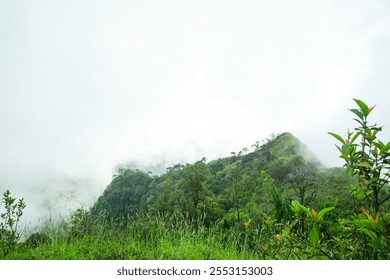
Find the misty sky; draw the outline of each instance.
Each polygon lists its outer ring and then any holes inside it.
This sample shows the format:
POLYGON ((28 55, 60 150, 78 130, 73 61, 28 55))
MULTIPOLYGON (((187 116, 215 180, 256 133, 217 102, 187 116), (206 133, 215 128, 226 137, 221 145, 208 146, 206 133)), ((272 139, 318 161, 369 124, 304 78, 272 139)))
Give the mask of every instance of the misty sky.
POLYGON ((196 161, 204 156, 210 160, 237 152, 274 133, 288 131, 294 134, 328 166, 342 166, 333 138, 325 133, 331 131, 343 134, 355 125, 348 109, 356 106, 351 98, 359 98, 376 107, 372 114, 373 121, 384 126, 383 141, 390 141, 390 78, 390 1, 119 1, 28 1, 0 0, 0 192, 9 188, 14 196, 25 197, 31 218, 37 218, 40 207, 49 207, 53 212, 81 206, 89 207, 110 181, 115 166, 130 161, 145 165, 163 161, 167 163, 196 161))

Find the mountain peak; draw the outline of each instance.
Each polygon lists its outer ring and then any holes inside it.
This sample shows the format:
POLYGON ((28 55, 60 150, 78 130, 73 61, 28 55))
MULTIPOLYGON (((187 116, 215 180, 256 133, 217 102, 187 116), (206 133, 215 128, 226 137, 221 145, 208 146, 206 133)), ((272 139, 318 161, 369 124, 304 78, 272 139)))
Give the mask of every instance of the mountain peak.
POLYGON ((272 159, 280 157, 288 157, 298 155, 302 156, 307 162, 319 164, 319 161, 313 152, 310 151, 305 144, 300 141, 299 139, 289 132, 285 132, 278 135, 273 139, 269 140, 266 144, 264 144, 262 148, 266 150, 269 155, 269 158, 272 159))

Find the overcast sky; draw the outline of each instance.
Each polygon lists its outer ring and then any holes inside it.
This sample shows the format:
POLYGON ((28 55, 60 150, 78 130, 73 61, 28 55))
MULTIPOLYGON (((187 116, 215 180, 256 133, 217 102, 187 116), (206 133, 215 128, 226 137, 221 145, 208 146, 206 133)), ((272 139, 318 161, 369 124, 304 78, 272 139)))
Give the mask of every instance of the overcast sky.
POLYGON ((326 132, 331 131, 343 134, 355 125, 348 109, 356 106, 351 98, 359 98, 376 107, 371 118, 384 127, 383 142, 390 140, 390 55, 390 1, 384 1, 143 1, 28 1, 0 0, 0 191, 10 188, 14 196, 25 197, 31 214, 42 206, 49 207, 55 212, 82 205, 88 206, 99 196, 111 179, 114 167, 129 160, 146 164, 158 162, 189 162, 205 157, 210 160, 237 152, 274 133, 288 131, 294 134, 328 166, 343 166, 332 139, 326 132))

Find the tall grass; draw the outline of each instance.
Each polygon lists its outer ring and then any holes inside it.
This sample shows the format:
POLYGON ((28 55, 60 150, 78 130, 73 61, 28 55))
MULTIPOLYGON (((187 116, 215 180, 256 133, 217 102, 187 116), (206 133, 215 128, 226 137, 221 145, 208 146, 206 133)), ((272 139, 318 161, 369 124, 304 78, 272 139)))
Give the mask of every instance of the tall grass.
POLYGON ((59 227, 57 231, 51 229, 33 235, 23 243, 19 244, 15 251, 6 256, 7 259, 37 259, 54 260, 109 259, 136 259, 140 260, 147 259, 151 260, 164 259, 174 260, 178 259, 182 260, 189 259, 193 260, 214 259, 259 259, 258 255, 242 242, 242 232, 238 227, 230 230, 222 229, 222 223, 217 223, 210 227, 206 227, 202 220, 198 220, 196 229, 193 222, 178 214, 168 216, 160 214, 156 216, 142 215, 127 219, 116 220, 102 216, 94 219, 87 215, 83 219, 79 219, 77 224, 71 224, 65 231, 59 227))

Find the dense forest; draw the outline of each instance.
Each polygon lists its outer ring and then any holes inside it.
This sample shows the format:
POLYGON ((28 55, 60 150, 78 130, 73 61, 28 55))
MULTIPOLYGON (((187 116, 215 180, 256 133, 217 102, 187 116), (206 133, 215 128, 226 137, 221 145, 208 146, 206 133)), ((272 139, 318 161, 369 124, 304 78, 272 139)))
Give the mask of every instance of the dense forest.
POLYGON ((225 158, 220 158, 209 162, 204 158, 192 164, 178 164, 168 168, 164 174, 155 176, 145 171, 122 168, 113 176, 113 180, 95 204, 90 210, 92 216, 105 215, 111 219, 122 221, 127 221, 139 215, 181 215, 196 226, 199 221, 208 226, 218 221, 223 221, 224 227, 230 228, 254 218, 258 222, 267 217, 276 217, 279 223, 291 219, 292 213, 287 203, 297 199, 302 204, 314 209, 325 208, 331 205, 341 207, 344 213, 348 211, 355 211, 353 203, 349 204, 339 202, 349 200, 349 194, 347 190, 338 186, 353 183, 353 178, 345 177, 345 172, 342 168, 322 169, 319 162, 308 152, 300 141, 290 133, 283 133, 279 135, 273 135, 262 144, 257 143, 252 147, 255 151, 249 152, 248 148, 225 158))
POLYGON ((238 152, 232 152, 230 156, 209 161, 205 158, 193 163, 172 165, 161 174, 123 167, 119 168, 104 192, 90 209, 78 209, 69 219, 68 223, 52 227, 45 227, 21 242, 15 228, 24 207, 24 201, 11 198, 9 193, 4 194, 2 204, 14 210, 2 213, 0 257, 8 259, 390 259, 389 185, 390 143, 384 144, 376 136, 382 129, 374 125, 369 126, 367 119, 373 109, 360 100, 355 100, 358 107, 350 111, 355 115, 358 126, 344 137, 329 132, 341 145, 337 147, 346 165, 338 168, 325 168, 307 148, 293 135, 287 132, 272 136, 238 152))

